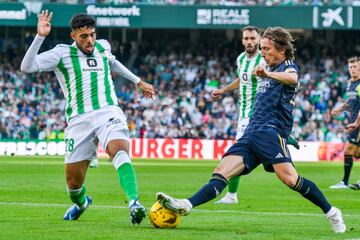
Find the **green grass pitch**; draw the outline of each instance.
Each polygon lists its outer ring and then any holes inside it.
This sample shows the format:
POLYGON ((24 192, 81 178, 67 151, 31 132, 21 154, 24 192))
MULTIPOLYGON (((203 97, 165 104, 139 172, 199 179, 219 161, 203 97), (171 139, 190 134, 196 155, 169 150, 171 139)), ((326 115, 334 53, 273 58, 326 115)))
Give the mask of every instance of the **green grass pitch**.
MULTIPOLYGON (((315 182, 333 204, 341 209, 348 229, 345 234, 334 234, 328 221, 319 209, 285 186, 272 173, 266 173, 260 166, 251 174, 242 178, 239 190, 239 205, 216 205, 211 202, 194 209, 190 215, 182 218, 179 226, 175 229, 154 229, 147 218, 140 226, 133 226, 130 222, 125 197, 119 186, 116 173, 111 164, 104 159, 100 161, 101 166, 97 169, 89 169, 86 182, 88 193, 93 199, 93 204, 78 221, 64 222, 62 218, 66 210, 71 204, 66 192, 63 161, 61 157, 0 157, 0 239, 22 239, 26 240, 63 239, 180 239, 267 239, 303 239, 346 239, 350 240, 360 239, 360 191, 344 190, 330 190, 328 186, 339 181, 342 176, 343 163, 296 163, 299 173, 315 182)), ((205 183, 209 180, 217 161, 166 160, 135 159, 134 164, 137 175, 142 203, 149 209, 155 201, 155 192, 162 191, 179 198, 189 197, 205 183)), ((355 163, 351 177, 352 182, 360 179, 360 163, 355 163)))

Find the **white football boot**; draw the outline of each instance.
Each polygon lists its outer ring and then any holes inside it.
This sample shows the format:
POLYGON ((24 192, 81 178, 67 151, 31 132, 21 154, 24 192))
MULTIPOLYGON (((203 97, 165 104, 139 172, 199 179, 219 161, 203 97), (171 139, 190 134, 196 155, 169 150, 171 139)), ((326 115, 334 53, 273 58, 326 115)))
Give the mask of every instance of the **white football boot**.
POLYGON ((344 189, 349 188, 349 186, 344 184, 344 182, 342 181, 338 183, 329 187, 331 189, 344 189))
POLYGON ((157 199, 161 205, 165 208, 178 213, 183 216, 188 215, 190 212, 192 208, 192 205, 188 199, 177 199, 170 196, 164 193, 160 192, 159 191, 156 195, 157 199))
POLYGON ((218 204, 236 204, 238 203, 237 194, 238 193, 233 193, 227 192, 225 196, 219 200, 213 203, 218 204))
POLYGON ((346 226, 343 219, 340 209, 336 208, 337 207, 332 207, 326 215, 335 233, 344 233, 346 230, 346 226))

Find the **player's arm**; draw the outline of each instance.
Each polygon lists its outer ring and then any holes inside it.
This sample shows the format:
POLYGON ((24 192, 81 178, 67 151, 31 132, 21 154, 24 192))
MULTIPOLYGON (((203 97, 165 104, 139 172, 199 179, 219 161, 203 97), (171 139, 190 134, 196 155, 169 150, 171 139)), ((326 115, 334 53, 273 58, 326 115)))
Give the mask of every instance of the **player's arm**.
POLYGON ((359 113, 356 120, 352 123, 347 125, 346 128, 347 131, 350 132, 354 131, 355 130, 359 127, 360 127, 360 113, 359 113))
POLYGON ((138 86, 143 92, 145 97, 150 98, 152 98, 155 93, 152 85, 147 83, 143 81, 117 60, 115 59, 113 59, 110 63, 111 70, 119 74, 125 78, 129 80, 138 86))
POLYGON ((38 52, 45 38, 49 33, 51 29, 51 24, 50 22, 52 17, 52 13, 50 13, 46 10, 47 11, 42 11, 38 18, 37 34, 28 50, 27 51, 22 61, 21 66, 21 71, 29 73, 40 71, 49 71, 54 69, 57 65, 61 57, 61 52, 59 49, 55 48, 51 50, 38 55, 38 52))
POLYGON ((218 98, 224 94, 224 93, 229 92, 235 90, 239 88, 240 81, 239 78, 237 78, 229 84, 225 86, 224 87, 213 91, 211 94, 213 98, 218 98))
POLYGON ((331 113, 332 116, 336 116, 340 114, 342 112, 349 109, 349 105, 347 100, 346 102, 339 106, 339 107, 332 110, 331 113))
POLYGON ((267 70, 262 66, 257 66, 254 71, 254 75, 259 76, 257 77, 271 78, 280 83, 285 85, 289 85, 293 86, 297 84, 298 78, 298 73, 295 69, 291 67, 286 69, 285 72, 271 72, 267 70))

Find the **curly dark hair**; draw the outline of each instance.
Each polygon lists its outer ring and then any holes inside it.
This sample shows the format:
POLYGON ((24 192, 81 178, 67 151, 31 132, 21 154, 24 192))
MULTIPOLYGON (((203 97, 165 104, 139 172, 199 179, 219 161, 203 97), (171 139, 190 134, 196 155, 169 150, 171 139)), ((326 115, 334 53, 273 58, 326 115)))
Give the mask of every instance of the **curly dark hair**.
POLYGON ((295 41, 289 31, 281 27, 270 27, 265 30, 265 31, 262 36, 262 38, 266 38, 274 42, 275 43, 274 47, 278 50, 285 48, 285 57, 288 59, 293 60, 295 59, 294 55, 295 49, 293 43, 295 41))
POLYGON ((73 16, 70 22, 71 29, 74 30, 84 27, 89 28, 95 28, 96 26, 96 21, 94 17, 90 15, 84 13, 80 13, 73 16))

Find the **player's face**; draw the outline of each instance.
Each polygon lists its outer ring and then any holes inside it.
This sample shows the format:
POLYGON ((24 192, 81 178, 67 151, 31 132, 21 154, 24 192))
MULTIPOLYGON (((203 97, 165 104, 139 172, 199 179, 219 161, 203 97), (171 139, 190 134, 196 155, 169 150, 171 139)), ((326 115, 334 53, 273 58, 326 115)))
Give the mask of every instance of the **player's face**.
POLYGON ((358 62, 353 62, 355 63, 348 63, 348 68, 351 78, 356 79, 359 77, 359 66, 358 62))
POLYGON ((86 54, 90 54, 93 52, 96 40, 96 33, 94 28, 83 27, 75 30, 71 32, 71 36, 74 41, 76 42, 77 46, 80 50, 86 54))
POLYGON ((277 50, 273 41, 272 41, 267 38, 262 38, 260 41, 261 54, 268 66, 275 66, 285 60, 285 50, 277 50))
POLYGON ((250 54, 255 52, 258 48, 260 40, 260 35, 255 31, 244 30, 242 38, 242 43, 244 47, 246 52, 250 54))

